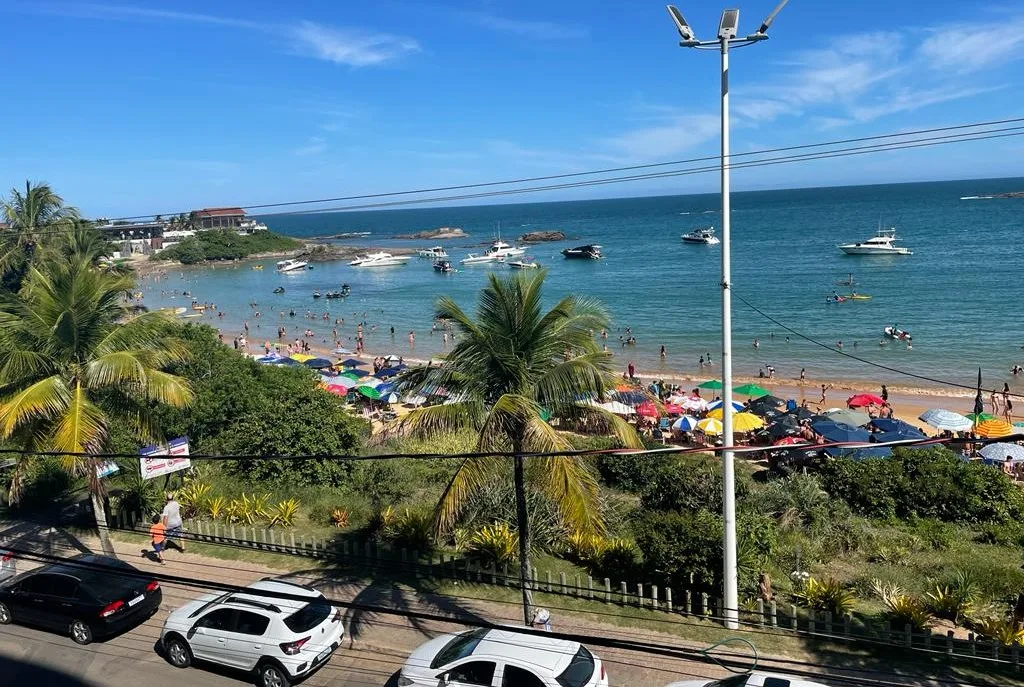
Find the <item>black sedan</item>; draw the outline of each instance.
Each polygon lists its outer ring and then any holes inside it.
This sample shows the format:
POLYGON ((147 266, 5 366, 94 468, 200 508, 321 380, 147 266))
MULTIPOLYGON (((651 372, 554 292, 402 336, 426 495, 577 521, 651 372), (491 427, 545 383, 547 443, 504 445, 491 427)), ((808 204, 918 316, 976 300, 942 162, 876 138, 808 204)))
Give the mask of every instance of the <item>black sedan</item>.
POLYGON ((0 624, 16 622, 41 627, 68 634, 78 644, 89 644, 94 638, 112 635, 139 624, 156 612, 162 600, 162 592, 158 581, 149 579, 138 569, 117 559, 91 554, 83 554, 71 558, 68 562, 43 566, 5 581, 0 588, 0 624))

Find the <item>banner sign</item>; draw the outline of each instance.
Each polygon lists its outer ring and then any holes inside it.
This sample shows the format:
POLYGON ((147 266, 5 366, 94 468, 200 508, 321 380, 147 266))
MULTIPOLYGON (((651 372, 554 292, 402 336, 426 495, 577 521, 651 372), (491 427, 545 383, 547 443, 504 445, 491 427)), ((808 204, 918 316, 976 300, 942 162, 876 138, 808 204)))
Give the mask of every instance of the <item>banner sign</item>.
POLYGON ((140 466, 142 479, 149 479, 188 469, 191 465, 189 457, 189 445, 187 436, 171 440, 166 446, 148 446, 140 450, 140 466))

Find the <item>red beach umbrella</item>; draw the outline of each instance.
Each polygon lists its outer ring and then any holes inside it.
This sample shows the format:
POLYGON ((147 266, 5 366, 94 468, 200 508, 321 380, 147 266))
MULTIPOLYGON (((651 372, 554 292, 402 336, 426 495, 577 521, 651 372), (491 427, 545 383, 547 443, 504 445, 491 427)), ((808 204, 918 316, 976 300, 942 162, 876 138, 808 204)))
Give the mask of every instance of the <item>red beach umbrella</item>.
POLYGON ((329 385, 325 388, 328 392, 337 396, 346 396, 349 390, 345 387, 340 385, 329 385))
POLYGON ((659 417, 660 413, 654 403, 649 401, 646 401, 636 406, 635 410, 638 415, 655 418, 659 417))
POLYGON ((852 408, 855 407, 861 407, 873 405, 882 406, 885 402, 885 400, 878 396, 871 394, 858 394, 850 397, 847 401, 847 405, 852 408))
POLYGON ((804 438, 796 436, 787 436, 773 442, 773 446, 793 445, 794 444, 806 443, 806 440, 804 438))
POLYGON ((685 413, 684 409, 680 405, 674 404, 665 404, 665 410, 668 415, 681 415, 685 413))

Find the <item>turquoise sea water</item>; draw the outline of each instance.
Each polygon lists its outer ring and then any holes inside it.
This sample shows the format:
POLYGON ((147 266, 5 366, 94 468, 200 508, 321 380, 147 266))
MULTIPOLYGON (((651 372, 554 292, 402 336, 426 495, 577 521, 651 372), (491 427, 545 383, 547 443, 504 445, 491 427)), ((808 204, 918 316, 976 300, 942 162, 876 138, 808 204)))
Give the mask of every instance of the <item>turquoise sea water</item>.
MULTIPOLYGON (((733 277, 735 293, 798 332, 831 345, 842 339, 845 351, 901 370, 972 384, 981 365, 989 388, 1011 381, 1010 366, 1024 363, 1024 259, 1024 199, 964 200, 960 197, 1024 189, 1024 178, 734 193, 733 198, 733 277), (842 255, 836 245, 872 237, 880 221, 896 229, 913 256, 858 257, 842 255), (825 299, 852 272, 858 292, 873 295, 872 300, 827 305, 825 299), (913 349, 894 343, 879 347, 883 327, 895 323, 913 334, 913 349)), ((562 230, 570 239, 533 246, 527 253, 548 268, 547 298, 573 293, 599 298, 612 314, 608 348, 642 370, 698 373, 698 357, 708 352, 720 361, 720 246, 684 245, 679 235, 695 227, 720 224, 717 194, 263 217, 271 229, 299 237, 369 230, 361 245, 423 247, 437 242, 395 240, 394 235, 445 226, 461 226, 471 238, 442 242, 454 261, 492 241, 500 222, 502 238, 510 242, 529 230, 562 230), (597 262, 563 260, 560 249, 584 243, 602 244, 606 258, 597 262), (621 349, 617 336, 630 326, 638 345, 621 349), (663 344, 669 353, 663 362, 658 353, 663 344)), ((274 338, 278 323, 287 322, 289 335, 310 325, 320 339, 330 338, 334 318, 345 317, 340 337, 352 337, 357 319, 379 327, 366 337, 367 351, 409 354, 408 332, 416 331, 415 354, 422 356, 442 350, 440 333, 430 334, 434 301, 445 294, 471 309, 487 273, 509 267, 475 266, 447 275, 434 273, 429 260, 415 258, 405 267, 359 270, 335 261, 298 274, 277 274, 270 259, 261 272, 244 265, 175 271, 164 282, 147 283, 146 302, 148 306, 187 305, 189 298, 160 296, 161 290, 188 290, 201 301, 217 303, 225 318, 202 317, 232 336, 248 318, 253 344, 274 338), (312 291, 336 288, 350 283, 353 295, 345 302, 312 299, 312 291), (303 318, 307 310, 330 313, 330 324, 303 318), (294 308, 297 317, 280 319, 279 312, 294 308), (253 320, 251 302, 264 314, 253 320), (273 295, 275 286, 285 286, 285 294, 273 295)), ((756 376, 763 365, 772 364, 781 378, 794 378, 804 366, 810 378, 863 379, 928 387, 928 383, 877 369, 801 340, 734 299, 734 374, 756 376)))

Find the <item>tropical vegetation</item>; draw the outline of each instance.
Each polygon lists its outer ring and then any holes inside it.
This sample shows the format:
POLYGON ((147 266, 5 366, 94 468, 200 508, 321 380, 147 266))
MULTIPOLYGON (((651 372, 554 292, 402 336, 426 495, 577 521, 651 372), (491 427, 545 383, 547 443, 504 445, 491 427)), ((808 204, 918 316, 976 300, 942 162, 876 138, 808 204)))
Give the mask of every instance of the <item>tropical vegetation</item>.
POLYGON ((247 235, 240 235, 229 228, 202 231, 191 237, 186 238, 176 245, 153 254, 150 259, 161 261, 175 260, 185 264, 192 264, 207 261, 219 261, 236 260, 261 253, 292 250, 301 248, 303 244, 299 241, 270 231, 261 231, 247 235))

